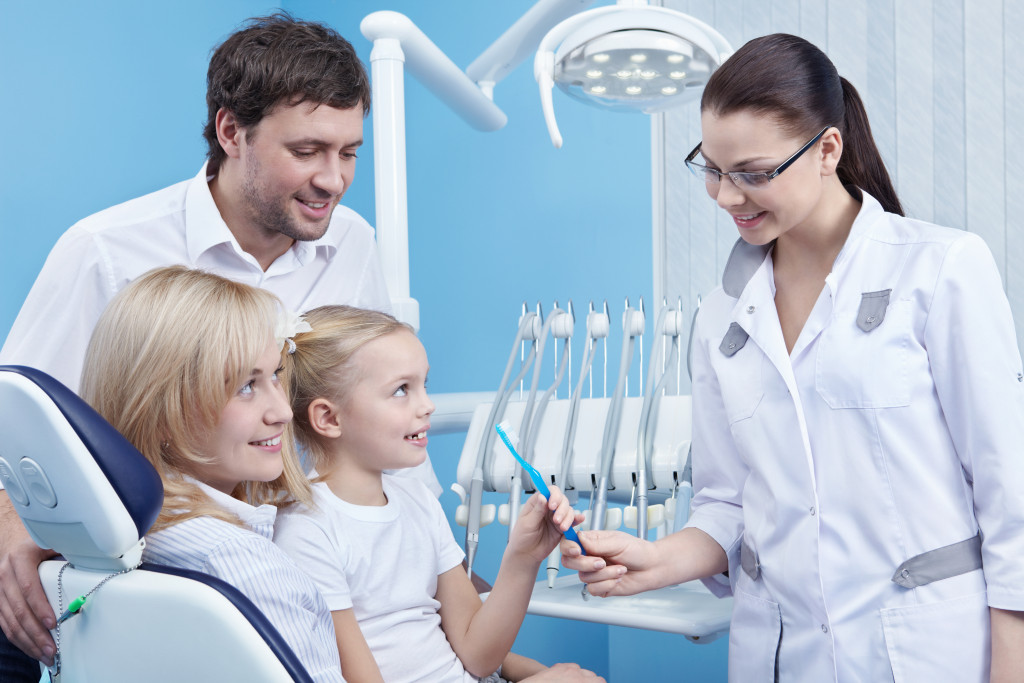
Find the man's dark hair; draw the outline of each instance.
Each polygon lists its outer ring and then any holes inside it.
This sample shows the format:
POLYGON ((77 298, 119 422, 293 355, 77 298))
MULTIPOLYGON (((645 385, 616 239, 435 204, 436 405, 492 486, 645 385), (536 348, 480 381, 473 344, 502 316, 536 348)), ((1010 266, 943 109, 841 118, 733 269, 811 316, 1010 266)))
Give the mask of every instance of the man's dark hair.
POLYGON ((281 11, 270 16, 251 19, 215 49, 209 65, 207 80, 208 117, 203 133, 208 145, 209 168, 213 172, 226 156, 217 139, 216 116, 221 107, 231 112, 241 127, 248 128, 255 125, 277 105, 282 103, 291 106, 304 102, 346 109, 361 105, 365 117, 370 109, 370 89, 368 76, 352 45, 332 29, 321 23, 301 21, 281 11))

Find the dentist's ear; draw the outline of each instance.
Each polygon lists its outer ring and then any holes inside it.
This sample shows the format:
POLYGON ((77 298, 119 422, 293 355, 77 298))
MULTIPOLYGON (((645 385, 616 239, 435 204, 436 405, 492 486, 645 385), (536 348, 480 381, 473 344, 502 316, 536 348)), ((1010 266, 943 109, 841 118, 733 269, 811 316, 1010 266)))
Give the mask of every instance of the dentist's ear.
POLYGON ((337 438, 341 436, 339 413, 338 408, 332 402, 325 398, 317 398, 308 405, 308 415, 309 423, 316 433, 327 438, 337 438))
POLYGON ((833 175, 836 171, 838 165, 843 151, 843 140, 838 128, 833 126, 823 135, 820 142, 822 175, 833 175))

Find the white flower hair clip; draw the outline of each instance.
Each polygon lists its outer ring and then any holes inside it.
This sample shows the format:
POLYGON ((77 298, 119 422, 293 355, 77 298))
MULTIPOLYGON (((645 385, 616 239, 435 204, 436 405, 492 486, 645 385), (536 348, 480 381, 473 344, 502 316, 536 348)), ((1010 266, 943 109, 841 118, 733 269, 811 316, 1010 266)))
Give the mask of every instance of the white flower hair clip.
POLYGON ((276 322, 274 335, 279 351, 283 350, 286 343, 288 346, 288 354, 294 354, 296 350, 296 345, 293 338, 296 334, 313 331, 311 325, 304 319, 302 315, 286 310, 280 310, 276 322))

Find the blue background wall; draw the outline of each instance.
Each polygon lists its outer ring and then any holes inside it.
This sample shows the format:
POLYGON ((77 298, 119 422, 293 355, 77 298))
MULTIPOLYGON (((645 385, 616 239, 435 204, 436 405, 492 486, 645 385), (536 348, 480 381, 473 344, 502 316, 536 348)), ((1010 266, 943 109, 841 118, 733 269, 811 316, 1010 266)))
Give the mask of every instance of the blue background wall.
MULTIPOLYGON (((294 0, 275 5, 242 0, 185 0, 161 4, 111 0, 83 3, 61 0, 42 4, 5 2, 0 32, 0 88, 6 100, 0 111, 0 224, 5 246, 0 256, 0 335, 5 335, 54 241, 75 221, 95 211, 195 175, 204 159, 205 73, 210 50, 246 18, 283 8, 302 18, 328 22, 354 44, 368 67, 370 46, 357 29, 361 18, 373 11, 387 8, 408 14, 460 67, 464 68, 531 5, 532 1, 294 0)), ((496 87, 495 100, 509 116, 507 128, 491 134, 474 131, 415 81, 406 79, 411 291, 421 304, 421 335, 431 359, 431 389, 436 392, 493 390, 497 386, 522 302, 574 299, 579 314, 590 300, 609 299, 615 320, 625 296, 651 298, 651 234, 650 126, 647 116, 600 112, 556 94, 556 111, 566 142, 561 151, 550 146, 529 61, 496 87)), ((696 646, 677 636, 529 616, 515 649, 544 661, 575 660, 615 681, 656 680, 679 670, 687 680, 725 681, 725 642, 696 646)), ((356 182, 344 201, 374 223, 372 124, 368 121, 356 182)), ((461 435, 433 437, 430 453, 444 485, 454 480, 461 435)), ((484 529, 479 572, 493 578, 503 543, 504 528, 484 529)), ((450 513, 459 501, 448 491, 440 499, 450 513)))

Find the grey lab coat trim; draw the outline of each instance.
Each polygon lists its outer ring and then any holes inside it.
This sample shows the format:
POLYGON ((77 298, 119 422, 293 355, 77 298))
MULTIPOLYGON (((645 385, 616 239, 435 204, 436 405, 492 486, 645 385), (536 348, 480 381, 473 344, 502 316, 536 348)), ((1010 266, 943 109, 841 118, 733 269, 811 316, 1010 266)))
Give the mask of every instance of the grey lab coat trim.
POLYGON ((914 588, 944 579, 967 573, 982 568, 981 545, 982 541, 980 531, 975 537, 920 554, 907 560, 898 567, 891 580, 906 588, 914 588))
POLYGON ((760 565, 757 553, 748 543, 746 538, 744 537, 741 544, 741 567, 746 574, 753 580, 757 580, 760 573, 760 565))
POLYGON ((730 357, 742 349, 749 337, 748 333, 737 323, 733 322, 730 326, 721 343, 719 349, 726 357, 730 357))
POLYGON ((739 238, 731 250, 724 270, 722 282, 724 292, 734 298, 739 298, 747 284, 763 262, 772 244, 757 246, 750 244, 739 238))
POLYGON ((857 317, 857 325, 863 332, 870 332, 883 322, 890 299, 891 288, 879 291, 862 293, 862 298, 857 317))

